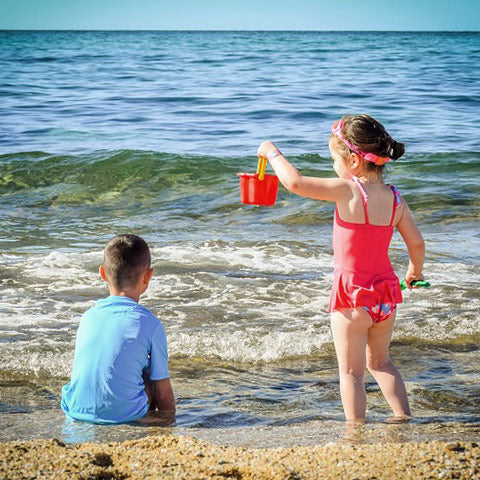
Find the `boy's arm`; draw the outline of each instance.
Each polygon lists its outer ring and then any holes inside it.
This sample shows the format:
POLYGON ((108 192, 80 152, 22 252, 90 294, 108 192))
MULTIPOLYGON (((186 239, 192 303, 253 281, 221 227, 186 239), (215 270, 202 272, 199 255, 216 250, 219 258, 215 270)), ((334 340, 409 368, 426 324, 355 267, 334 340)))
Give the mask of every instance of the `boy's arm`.
POLYGON ((155 404, 159 411, 164 412, 168 412, 175 413, 176 408, 175 405, 175 400, 172 387, 171 386, 170 379, 166 379, 158 380, 153 380, 154 394, 155 404))
POLYGON ((158 324, 153 334, 150 361, 150 378, 153 383, 154 406, 160 411, 174 413, 175 411, 175 400, 169 377, 168 362, 168 351, 166 334, 161 322, 157 318, 158 324))
MULTIPOLYGON (((269 160, 271 165, 283 186, 293 193, 315 199, 319 200, 336 201, 343 196, 350 194, 350 188, 344 179, 336 178, 323 178, 304 176, 281 154, 269 160)), ((277 148, 271 141, 265 141, 260 146, 257 153, 260 157, 268 158, 268 154, 277 148)))
POLYGON ((409 267, 405 278, 408 288, 411 289, 411 282, 414 280, 423 280, 423 274, 422 274, 425 255, 425 245, 423 237, 415 223, 407 204, 403 200, 402 205, 402 212, 401 217, 396 226, 406 244, 410 258, 409 267))

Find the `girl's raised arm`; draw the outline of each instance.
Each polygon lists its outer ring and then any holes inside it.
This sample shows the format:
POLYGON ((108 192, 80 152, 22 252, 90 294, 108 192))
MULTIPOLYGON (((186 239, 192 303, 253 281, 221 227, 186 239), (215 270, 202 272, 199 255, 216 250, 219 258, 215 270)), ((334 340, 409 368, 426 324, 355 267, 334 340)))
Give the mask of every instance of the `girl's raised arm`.
POLYGON ((336 178, 326 178, 310 177, 302 175, 281 153, 273 143, 269 141, 265 141, 260 146, 258 150, 258 155, 265 158, 268 158, 271 165, 283 186, 293 193, 319 200, 332 201, 336 201, 342 197, 349 194, 350 188, 344 179, 336 178))

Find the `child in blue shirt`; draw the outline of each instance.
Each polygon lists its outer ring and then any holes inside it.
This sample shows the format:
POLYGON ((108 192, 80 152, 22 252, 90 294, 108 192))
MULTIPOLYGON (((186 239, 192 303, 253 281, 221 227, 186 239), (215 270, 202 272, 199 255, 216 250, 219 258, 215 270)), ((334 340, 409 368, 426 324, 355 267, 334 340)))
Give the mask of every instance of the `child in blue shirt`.
POLYGON ((77 332, 73 367, 70 382, 62 388, 62 409, 69 418, 99 423, 121 423, 141 419, 150 411, 157 409, 174 417, 175 402, 169 378, 167 344, 165 331, 160 321, 147 309, 138 303, 140 295, 145 292, 153 275, 149 247, 143 239, 135 235, 119 235, 110 240, 105 249, 104 263, 99 270, 101 278, 108 284, 110 296, 99 301, 83 315, 77 332))

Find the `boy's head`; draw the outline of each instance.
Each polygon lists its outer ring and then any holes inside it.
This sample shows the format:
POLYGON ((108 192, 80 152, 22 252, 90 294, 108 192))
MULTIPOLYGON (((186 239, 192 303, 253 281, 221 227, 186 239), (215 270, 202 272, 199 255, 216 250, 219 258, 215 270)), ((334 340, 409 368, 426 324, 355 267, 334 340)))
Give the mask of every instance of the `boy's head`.
POLYGON ((111 287, 122 290, 136 287, 141 277, 145 272, 150 270, 151 260, 150 251, 146 242, 140 236, 128 234, 126 235, 119 235, 111 239, 108 243, 104 251, 104 272, 111 287))

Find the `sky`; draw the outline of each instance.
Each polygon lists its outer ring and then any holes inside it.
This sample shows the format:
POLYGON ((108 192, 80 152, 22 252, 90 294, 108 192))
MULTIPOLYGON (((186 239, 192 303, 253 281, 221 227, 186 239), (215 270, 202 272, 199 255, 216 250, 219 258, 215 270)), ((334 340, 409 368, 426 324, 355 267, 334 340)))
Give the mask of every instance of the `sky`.
POLYGON ((377 30, 381 31, 402 30, 423 30, 480 31, 480 0, 258 0, 0 0, 0 29, 15 29, 28 30, 32 29, 119 30, 377 30))

